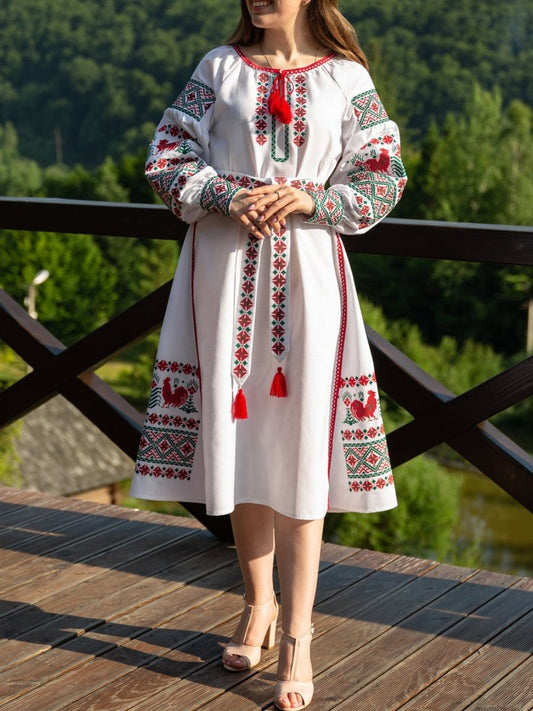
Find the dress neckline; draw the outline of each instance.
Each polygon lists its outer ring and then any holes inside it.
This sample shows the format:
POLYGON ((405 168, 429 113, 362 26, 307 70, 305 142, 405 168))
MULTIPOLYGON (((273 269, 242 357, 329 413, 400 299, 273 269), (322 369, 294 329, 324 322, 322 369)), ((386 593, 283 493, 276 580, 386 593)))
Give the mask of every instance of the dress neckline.
POLYGON ((281 69, 263 66, 255 63, 245 55, 239 45, 236 44, 231 46, 245 64, 257 70, 273 73, 279 73, 283 72, 285 74, 306 72, 320 66, 334 58, 337 55, 333 52, 317 60, 311 64, 303 67, 290 68, 282 70, 281 69))

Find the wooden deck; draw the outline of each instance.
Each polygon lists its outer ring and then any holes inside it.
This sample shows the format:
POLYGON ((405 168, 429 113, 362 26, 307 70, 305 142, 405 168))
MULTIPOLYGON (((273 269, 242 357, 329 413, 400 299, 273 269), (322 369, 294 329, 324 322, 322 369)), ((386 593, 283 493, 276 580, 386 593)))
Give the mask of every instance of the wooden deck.
MULTIPOLYGON (((195 521, 0 487, 0 709, 5 711, 176 710, 238 711, 273 708, 271 700, 277 650, 266 652, 257 671, 229 674, 220 665, 221 648, 233 630, 242 604, 239 572, 234 549, 219 542, 195 521)), ((533 709, 533 579, 457 567, 420 559, 324 544, 316 605, 313 651, 316 691, 312 709, 442 711, 477 710, 519 711, 533 709)))

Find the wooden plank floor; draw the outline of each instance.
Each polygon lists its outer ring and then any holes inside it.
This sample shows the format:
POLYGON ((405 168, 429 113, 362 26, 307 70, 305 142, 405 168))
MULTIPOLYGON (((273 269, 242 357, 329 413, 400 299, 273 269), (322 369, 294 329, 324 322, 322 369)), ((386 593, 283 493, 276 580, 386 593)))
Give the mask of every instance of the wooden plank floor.
MULTIPOLYGON (((265 653, 259 669, 232 675, 220 666, 221 649, 233 630, 242 606, 240 579, 234 548, 222 544, 192 520, 79 501, 0 487, 0 711, 97 711, 167 711, 239 711, 271 708, 277 649, 265 653)), ((316 605, 313 650, 316 691, 311 709, 442 711, 523 711, 533 709, 533 580, 395 555, 324 544, 316 605)))

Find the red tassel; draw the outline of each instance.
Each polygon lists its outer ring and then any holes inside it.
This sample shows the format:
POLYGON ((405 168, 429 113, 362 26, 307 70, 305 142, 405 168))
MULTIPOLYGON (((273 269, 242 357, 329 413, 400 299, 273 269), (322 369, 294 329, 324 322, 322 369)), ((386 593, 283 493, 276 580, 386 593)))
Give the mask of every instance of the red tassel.
POLYGON ((273 379, 270 391, 270 395, 276 397, 286 397, 288 396, 286 380, 281 367, 278 367, 277 371, 273 379))
POLYGON ((273 87, 272 91, 269 97, 268 96, 267 106, 269 113, 276 116, 279 110, 280 98, 279 93, 275 89, 275 87, 273 87))
POLYGON ((290 106, 285 98, 280 98, 280 105, 278 111, 277 116, 281 123, 286 124, 290 124, 292 119, 292 114, 290 106))
POLYGON ((233 419, 247 419, 248 417, 246 399, 241 387, 240 387, 234 400, 233 407, 233 419))
POLYGON ((276 117, 282 124, 289 124, 292 119, 292 114, 290 106, 285 97, 285 84, 286 78, 283 72, 280 72, 276 77, 273 83, 272 90, 268 99, 267 106, 269 113, 276 117))

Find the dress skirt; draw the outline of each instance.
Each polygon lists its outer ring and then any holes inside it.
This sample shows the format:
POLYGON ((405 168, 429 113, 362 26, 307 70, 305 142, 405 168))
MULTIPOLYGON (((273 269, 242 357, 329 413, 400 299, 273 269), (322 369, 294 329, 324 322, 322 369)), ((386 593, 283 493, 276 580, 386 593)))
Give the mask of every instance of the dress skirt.
POLYGON ((190 229, 182 250, 161 333, 147 415, 131 495, 142 498, 206 503, 208 515, 229 514, 237 503, 265 504, 282 514, 298 519, 321 519, 327 511, 380 510, 396 504, 371 358, 350 272, 341 241, 333 230, 304 223, 297 215, 288 219, 284 236, 256 240, 224 216, 208 215, 190 229), (271 383, 280 366, 287 382, 287 397, 270 396, 271 383), (246 399, 247 419, 237 419, 232 409, 240 387, 246 399))

